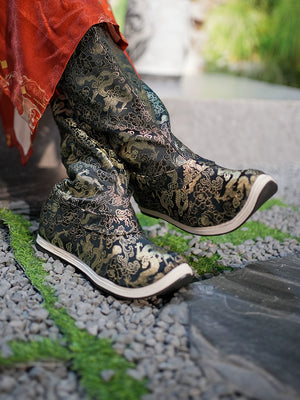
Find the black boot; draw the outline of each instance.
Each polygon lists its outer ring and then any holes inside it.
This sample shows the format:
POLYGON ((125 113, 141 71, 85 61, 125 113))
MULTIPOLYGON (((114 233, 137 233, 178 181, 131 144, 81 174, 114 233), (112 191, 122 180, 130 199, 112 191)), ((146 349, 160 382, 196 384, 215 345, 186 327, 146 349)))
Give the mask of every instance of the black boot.
POLYGON ((105 291, 124 298, 138 298, 147 297, 173 290, 192 280, 193 271, 183 257, 178 254, 162 249, 149 241, 143 233, 131 206, 128 191, 129 176, 122 162, 108 145, 105 137, 98 137, 97 143, 92 139, 93 133, 85 123, 78 124, 73 118, 72 111, 68 106, 66 98, 56 98, 53 104, 53 112, 62 136, 61 153, 69 178, 56 185, 44 206, 41 214, 39 232, 37 243, 43 248, 77 267, 91 279, 94 283, 105 291))
POLYGON ((130 182, 136 201, 144 213, 164 219, 191 233, 205 235, 224 234, 237 228, 242 224, 269 198, 277 191, 277 185, 271 177, 258 170, 233 170, 224 168, 195 154, 174 137, 170 128, 169 115, 159 98, 139 79, 124 53, 116 45, 103 25, 97 25, 89 30, 80 43, 65 71, 59 85, 60 89, 70 101, 76 119, 89 125, 93 131, 95 141, 104 134, 117 155, 122 158, 130 174, 130 182))

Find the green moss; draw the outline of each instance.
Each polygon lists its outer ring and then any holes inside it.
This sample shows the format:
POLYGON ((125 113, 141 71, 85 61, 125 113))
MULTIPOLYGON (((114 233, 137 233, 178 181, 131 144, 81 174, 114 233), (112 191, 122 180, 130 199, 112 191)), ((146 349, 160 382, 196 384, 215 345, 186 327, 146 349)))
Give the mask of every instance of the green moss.
POLYGON ((12 356, 8 358, 0 357, 0 366, 12 366, 16 364, 36 361, 39 360, 57 360, 66 361, 71 358, 71 354, 68 348, 64 347, 61 342, 53 340, 46 338, 42 338, 38 341, 32 341, 28 342, 18 341, 14 341, 9 344, 13 352, 12 356))
POLYGON ((199 258, 191 257, 187 257, 188 259, 189 264, 193 267, 194 267, 198 274, 203 277, 206 274, 210 274, 217 275, 223 271, 226 270, 231 270, 231 268, 220 265, 219 265, 218 261, 222 258, 216 254, 212 255, 214 256, 209 257, 203 256, 205 257, 197 257, 199 258))
POLYGON ((167 233, 163 236, 158 236, 152 239, 153 242, 162 247, 166 247, 172 251, 178 252, 182 254, 188 250, 189 248, 188 240, 186 240, 179 236, 175 236, 170 234, 171 233, 167 233))
MULTIPOLYGON (((234 231, 223 235, 215 236, 199 236, 199 241, 207 241, 209 240, 216 244, 230 242, 235 245, 238 245, 250 239, 254 240, 259 237, 264 238, 268 236, 271 236, 281 242, 287 239, 296 239, 294 237, 277 229, 273 229, 262 223, 255 221, 249 221, 245 223, 238 229, 234 231)), ((183 252, 188 250, 189 246, 189 239, 184 239, 184 236, 188 236, 186 232, 170 224, 168 229, 178 232, 181 236, 175 236, 168 233, 163 237, 159 236, 158 238, 151 239, 156 243, 162 246, 167 246, 173 251, 183 252)), ((152 226, 154 221, 156 225, 159 221, 145 215, 138 214, 139 220, 142 226, 152 226)), ((285 207, 285 203, 276 201, 266 205, 265 209, 269 209, 274 205, 278 205, 285 207)), ((300 238, 296 238, 299 242, 300 238)))
POLYGON ((125 373, 128 368, 134 368, 134 364, 128 362, 114 351, 109 340, 101 339, 91 335, 87 332, 77 328, 74 321, 63 307, 57 307, 58 301, 53 288, 48 285, 45 279, 47 273, 43 268, 43 261, 35 256, 33 248, 33 238, 29 231, 30 223, 21 216, 4 209, 0 209, 0 218, 9 226, 11 238, 11 244, 16 260, 21 265, 31 282, 44 298, 44 306, 48 311, 50 316, 63 334, 61 342, 44 339, 37 342, 26 343, 17 341, 9 343, 15 354, 7 359, 0 357, 0 364, 12 366, 16 363, 52 358, 71 361, 71 368, 80 376, 80 381, 90 398, 94 399, 109 400, 119 399, 130 400, 139 399, 146 391, 146 381, 136 381, 125 373), (108 382, 104 382, 101 377, 101 370, 112 369, 115 373, 114 377, 108 382))
POLYGON ((152 217, 149 216, 141 213, 138 213, 137 216, 140 223, 142 227, 147 227, 152 226, 158 223, 159 223, 160 219, 152 217))
MULTIPOLYGON (((176 231, 179 235, 173 235, 168 233, 163 236, 157 236, 151 240, 158 245, 169 249, 172 251, 185 255, 189 264, 195 268, 198 273, 202 276, 207 273, 212 273, 215 275, 226 269, 230 269, 230 267, 225 267, 218 264, 218 260, 222 258, 216 254, 210 257, 197 257, 193 255, 187 256, 184 254, 189 250, 190 244, 190 239, 185 237, 190 235, 169 223, 169 230, 176 231)), ((235 247, 250 239, 256 241, 258 237, 263 239, 270 236, 282 243, 286 239, 297 239, 300 243, 300 238, 295 238, 288 234, 276 229, 271 228, 262 223, 254 221, 248 221, 240 228, 232 232, 223 235, 215 236, 199 236, 199 242, 205 242, 209 241, 215 244, 225 243, 232 243, 235 247)), ((138 214, 138 218, 142 226, 148 227, 159 223, 159 220, 147 216, 142 214, 138 214)), ((260 210, 266 210, 272 208, 273 206, 288 207, 285 203, 277 199, 270 199, 260 210)))
POLYGON ((146 381, 140 382, 133 379, 126 374, 127 368, 134 368, 134 364, 128 363, 125 359, 118 355, 113 351, 109 340, 101 339, 100 341, 97 337, 89 335, 86 331, 73 332, 73 339, 70 346, 73 354, 73 364, 72 368, 81 375, 81 384, 87 389, 89 394, 92 398, 104 400, 117 399, 126 399, 130 400, 139 399, 146 391, 145 387, 146 381), (109 369, 116 373, 109 382, 104 383, 101 378, 101 371, 109 369))
MULTIPOLYGON (((219 265, 217 261, 221 258, 215 254, 211 257, 204 257, 186 256, 184 252, 187 252, 189 248, 189 239, 185 239, 180 236, 175 236, 168 233, 163 236, 158 236, 152 239, 153 242, 162 247, 168 248, 172 251, 179 253, 185 256, 189 264, 194 267, 198 274, 202 276, 205 274, 210 273, 216 275, 222 271, 227 268, 219 265)), ((184 231, 183 233, 185 236, 186 234, 184 231)))
POLYGON ((300 242, 300 238, 296 238, 292 236, 277 229, 273 229, 262 223, 255 221, 247 221, 243 226, 236 230, 225 235, 206 237, 202 237, 201 241, 211 240, 214 243, 223 243, 230 242, 234 245, 239 245, 243 243, 247 240, 251 239, 255 241, 258 237, 263 239, 270 236, 282 243, 285 239, 296 239, 300 242))
POLYGON ((285 203, 281 200, 277 198, 273 198, 271 199, 270 199, 260 207, 259 211, 262 211, 267 210, 273 207, 273 206, 277 206, 285 208, 291 207, 289 205, 285 203))

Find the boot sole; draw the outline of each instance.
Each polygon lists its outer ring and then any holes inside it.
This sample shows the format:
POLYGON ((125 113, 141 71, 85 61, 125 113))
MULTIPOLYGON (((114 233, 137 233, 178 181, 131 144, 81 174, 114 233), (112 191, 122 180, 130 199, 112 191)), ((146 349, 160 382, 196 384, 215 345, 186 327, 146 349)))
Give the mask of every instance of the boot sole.
POLYGON ((140 209, 143 213, 152 217, 161 218, 183 230, 196 235, 209 236, 220 235, 228 233, 238 228, 263 204, 277 191, 277 184, 271 176, 263 174, 257 177, 252 187, 248 198, 244 206, 238 214, 231 220, 215 226, 201 227, 192 227, 179 222, 169 216, 156 211, 140 207, 140 209))
POLYGON ((39 235, 37 235, 36 243, 43 249, 61 259, 73 265, 86 275, 95 285, 107 293, 114 295, 121 298, 132 299, 146 298, 171 292, 176 290, 192 281, 193 277, 193 271, 187 263, 180 264, 156 282, 153 283, 144 287, 132 288, 128 288, 120 286, 103 277, 100 276, 93 271, 90 267, 77 257, 66 251, 48 242, 39 235))

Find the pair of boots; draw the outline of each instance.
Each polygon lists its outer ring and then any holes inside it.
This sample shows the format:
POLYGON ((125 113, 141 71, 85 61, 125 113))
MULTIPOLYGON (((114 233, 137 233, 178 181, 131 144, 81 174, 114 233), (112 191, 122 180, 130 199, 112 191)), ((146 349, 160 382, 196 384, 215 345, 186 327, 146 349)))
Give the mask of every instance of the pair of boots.
POLYGON ((101 23, 91 28, 83 38, 72 56, 58 85, 59 96, 52 102, 52 109, 62 137, 61 156, 69 177, 56 185, 42 209, 37 244, 79 268, 98 286, 107 292, 123 298, 138 298, 147 297, 173 290, 192 280, 193 271, 181 255, 161 248, 151 243, 143 233, 130 202, 131 192, 143 213, 164 219, 193 234, 206 235, 224 234, 239 227, 260 205, 276 192, 277 186, 271 177, 255 170, 240 171, 226 169, 200 157, 187 148, 172 135, 167 111, 157 96, 139 79, 124 53, 113 41, 105 25, 101 23))

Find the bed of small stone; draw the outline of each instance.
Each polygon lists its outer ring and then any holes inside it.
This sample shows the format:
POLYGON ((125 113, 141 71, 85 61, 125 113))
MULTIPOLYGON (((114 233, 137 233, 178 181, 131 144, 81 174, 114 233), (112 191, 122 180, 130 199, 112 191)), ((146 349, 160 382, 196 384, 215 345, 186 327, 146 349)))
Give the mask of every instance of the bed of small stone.
MULTIPOLYGON (((45 259, 44 267, 49 273, 48 282, 55 287, 59 301, 76 321, 77 327, 101 338, 110 338, 116 351, 128 360, 136 363, 136 368, 127 372, 137 379, 147 378, 150 393, 144 396, 143 400, 166 399, 200 399, 209 389, 209 379, 205 376, 205 372, 195 365, 189 354, 188 331, 188 308, 186 300, 192 295, 192 286, 180 290, 170 299, 159 299, 132 301, 117 300, 111 296, 104 296, 70 265, 66 265, 38 251, 37 255, 45 259)), ((9 357, 12 352, 7 342, 15 339, 34 340, 42 336, 59 339, 60 333, 49 317, 42 305, 42 297, 37 293, 21 270, 17 267, 9 245, 8 231, 0 225, 0 346, 3 357, 9 357)), ((43 363, 37 362, 32 365, 19 366, 12 369, 0 371, 0 400, 21 399, 85 399, 84 391, 79 385, 77 376, 62 363, 54 362, 43 363)), ((296 239, 286 239, 282 244, 271 237, 254 240, 248 240, 237 247, 230 243, 216 245, 209 241, 199 243, 199 238, 191 235, 189 254, 199 257, 217 254, 221 257, 220 264, 241 268, 251 261, 268 259, 300 251, 300 244, 296 239)), ((275 206, 268 210, 260 212, 251 218, 300 238, 300 213, 292 209, 275 206)), ((162 223, 151 228, 147 228, 151 237, 165 233, 166 225, 162 223)), ((227 393, 226 399, 245 399, 241 394, 227 393)), ((110 379, 112 371, 105 371, 102 379, 110 379)), ((32 231, 37 230, 37 221, 32 221, 32 231)), ((214 399, 222 398, 216 393, 214 399)))

